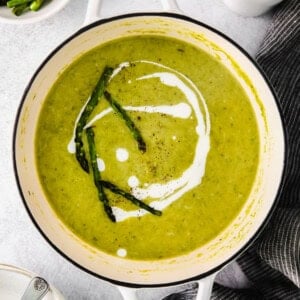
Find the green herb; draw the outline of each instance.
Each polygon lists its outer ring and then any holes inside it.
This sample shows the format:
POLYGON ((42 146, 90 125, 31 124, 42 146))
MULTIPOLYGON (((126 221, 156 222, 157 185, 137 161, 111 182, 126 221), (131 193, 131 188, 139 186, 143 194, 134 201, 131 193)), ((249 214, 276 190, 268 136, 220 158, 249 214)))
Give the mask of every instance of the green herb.
POLYGON ((12 12, 17 16, 20 16, 27 8, 28 10, 28 4, 26 3, 18 6, 16 6, 12 8, 12 12))
POLYGON ((162 212, 151 207, 145 203, 135 197, 131 194, 119 188, 115 185, 110 182, 106 181, 100 180, 102 186, 109 189, 112 192, 120 195, 127 199, 137 206, 146 210, 151 213, 155 215, 160 216, 162 215, 162 212))
POLYGON ((125 122, 135 140, 136 140, 138 144, 138 148, 143 154, 146 150, 146 144, 139 130, 131 119, 126 112, 118 102, 113 98, 109 92, 105 91, 104 94, 105 97, 113 109, 125 122))
POLYGON ((80 117, 76 127, 75 134, 76 156, 77 160, 84 171, 89 172, 89 167, 88 162, 85 155, 85 151, 83 147, 83 143, 82 139, 83 131, 89 117, 98 103, 100 98, 101 98, 106 87, 109 79, 113 71, 113 69, 109 67, 105 67, 105 68, 94 90, 93 91, 91 96, 80 117))
POLYGON ((30 8, 32 11, 36 11, 39 10, 42 5, 44 1, 45 0, 36 0, 32 2, 30 6, 30 8))
POLYGON ((41 7, 45 1, 46 0, 0 0, 0 5, 5 5, 9 8, 11 8, 12 12, 17 16, 19 16, 24 12, 27 10, 36 11, 38 11, 41 7))
POLYGON ((99 200, 103 203, 104 209, 111 221, 115 222, 116 220, 111 207, 110 207, 108 199, 104 191, 103 184, 102 186, 100 171, 99 173, 97 162, 97 155, 95 143, 94 138, 94 132, 92 128, 93 127, 90 127, 86 129, 86 131, 89 148, 90 159, 93 172, 94 183, 96 187, 97 187, 99 200))
POLYGON ((7 2, 7 7, 9 8, 13 8, 13 7, 25 4, 27 4, 33 1, 34 0, 11 0, 7 2))

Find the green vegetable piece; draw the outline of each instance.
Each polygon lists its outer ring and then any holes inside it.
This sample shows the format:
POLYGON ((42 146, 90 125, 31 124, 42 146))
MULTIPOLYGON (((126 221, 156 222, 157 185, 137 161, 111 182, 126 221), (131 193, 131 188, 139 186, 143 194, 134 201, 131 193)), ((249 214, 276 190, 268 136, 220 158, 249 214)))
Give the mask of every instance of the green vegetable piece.
POLYGON ((135 197, 131 194, 119 188, 115 185, 110 182, 106 181, 100 180, 101 185, 108 189, 112 192, 120 195, 127 199, 137 206, 148 211, 149 212, 157 216, 161 216, 162 214, 162 212, 151 207, 145 203, 135 197))
POLYGON ((117 101, 113 98, 109 92, 105 91, 104 94, 105 97, 115 112, 124 120, 132 135, 137 142, 138 144, 138 148, 142 153, 146 152, 146 144, 139 130, 131 119, 127 113, 117 101))
POLYGON ((16 6, 17 6, 25 4, 32 2, 32 0, 11 0, 9 1, 8 1, 6 5, 8 6, 6 7, 12 8, 16 6))
POLYGON ((30 6, 30 8, 32 11, 36 11, 39 10, 42 5, 44 1, 45 0, 36 0, 32 2, 30 6))
POLYGON ((80 117, 75 130, 75 136, 76 154, 76 158, 83 170, 89 173, 89 167, 88 162, 85 155, 85 151, 83 147, 83 143, 82 139, 83 131, 89 117, 98 103, 100 98, 101 98, 106 87, 109 79, 113 71, 113 69, 109 67, 105 67, 105 68, 94 90, 93 91, 91 96, 80 117))
POLYGON ((28 8, 28 4, 21 4, 23 5, 19 5, 12 8, 12 12, 17 16, 19 16, 28 8))
POLYGON ((94 183, 96 187, 97 187, 99 200, 103 203, 104 209, 111 221, 115 222, 116 220, 111 207, 110 206, 101 181, 101 177, 100 173, 98 169, 97 160, 97 155, 95 143, 94 138, 94 132, 92 128, 93 127, 90 127, 86 129, 86 131, 89 148, 90 159, 93 172, 94 183))

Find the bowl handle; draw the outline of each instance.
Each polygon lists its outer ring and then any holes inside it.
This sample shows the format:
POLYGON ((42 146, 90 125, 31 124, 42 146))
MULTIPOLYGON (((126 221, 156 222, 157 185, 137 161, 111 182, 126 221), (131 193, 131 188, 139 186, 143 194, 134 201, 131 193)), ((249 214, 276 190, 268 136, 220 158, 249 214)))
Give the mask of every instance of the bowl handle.
MULTIPOLYGON (((100 19, 101 17, 101 7, 103 0, 89 0, 88 3, 85 18, 83 25, 84 26, 89 24, 100 19)), ((177 3, 177 0, 160 0, 162 8, 163 11, 176 13, 183 14, 179 7, 177 3)))
MULTIPOLYGON (((196 298, 196 300, 209 300, 211 296, 212 289, 214 280, 216 275, 216 273, 211 275, 210 275, 202 279, 198 280, 198 288, 196 298)), ((138 300, 137 296, 136 295, 136 289, 116 285, 123 298, 123 300, 138 300)))
POLYGON ((84 21, 83 24, 83 26, 87 25, 99 19, 100 19, 101 14, 100 13, 101 6, 102 4, 102 0, 89 0, 87 6, 87 8, 84 21))
POLYGON ((176 13, 183 14, 183 13, 179 7, 177 1, 178 0, 160 0, 162 7, 165 12, 171 12, 176 13))
POLYGON ((138 300, 137 296, 136 295, 136 289, 132 288, 125 287, 121 286, 116 286, 121 294, 123 298, 123 300, 138 300))
POLYGON ((216 277, 216 273, 211 275, 210 275, 200 280, 198 280, 198 289, 197 293, 196 300, 209 300, 211 296, 212 289, 215 277, 216 277))

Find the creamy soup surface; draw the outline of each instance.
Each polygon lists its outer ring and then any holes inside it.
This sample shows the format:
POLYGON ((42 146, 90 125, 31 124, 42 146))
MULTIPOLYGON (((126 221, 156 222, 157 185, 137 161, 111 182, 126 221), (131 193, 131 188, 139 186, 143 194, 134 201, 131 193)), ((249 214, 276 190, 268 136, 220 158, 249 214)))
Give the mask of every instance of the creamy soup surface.
POLYGON ((113 41, 92 50, 78 58, 60 75, 47 96, 40 115, 36 137, 36 162, 41 183, 49 201, 60 219, 81 239, 104 252, 117 256, 140 260, 153 260, 174 257, 188 253, 202 246, 214 238, 230 224, 243 207, 251 190, 257 172, 259 149, 259 136, 255 116, 247 95, 237 80, 218 60, 202 50, 178 40, 155 36, 138 36, 113 41), (83 146, 89 165, 89 173, 85 172, 76 159, 74 136, 78 121, 106 65, 113 68, 106 89, 126 112, 141 134, 146 144, 146 151, 140 151, 129 127, 103 96, 99 97, 99 102, 90 115, 82 135, 83 146), (113 223, 105 212, 93 179, 86 130, 89 126, 93 129, 97 158, 97 166, 101 179, 111 183, 157 210, 163 213, 159 216, 148 212, 107 188, 103 188, 116 219, 113 223))

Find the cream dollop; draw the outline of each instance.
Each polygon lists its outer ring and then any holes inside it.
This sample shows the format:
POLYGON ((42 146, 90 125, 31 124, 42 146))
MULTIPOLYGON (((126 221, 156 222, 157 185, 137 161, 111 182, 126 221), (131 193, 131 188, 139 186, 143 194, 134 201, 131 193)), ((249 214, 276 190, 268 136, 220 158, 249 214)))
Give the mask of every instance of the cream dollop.
POLYGON ((104 163, 103 159, 99 158, 97 158, 97 166, 99 171, 102 172, 105 170, 105 161, 104 163))
POLYGON ((129 157, 129 155, 128 151, 124 148, 118 148, 116 151, 116 157, 118 161, 123 162, 127 161, 129 157))

